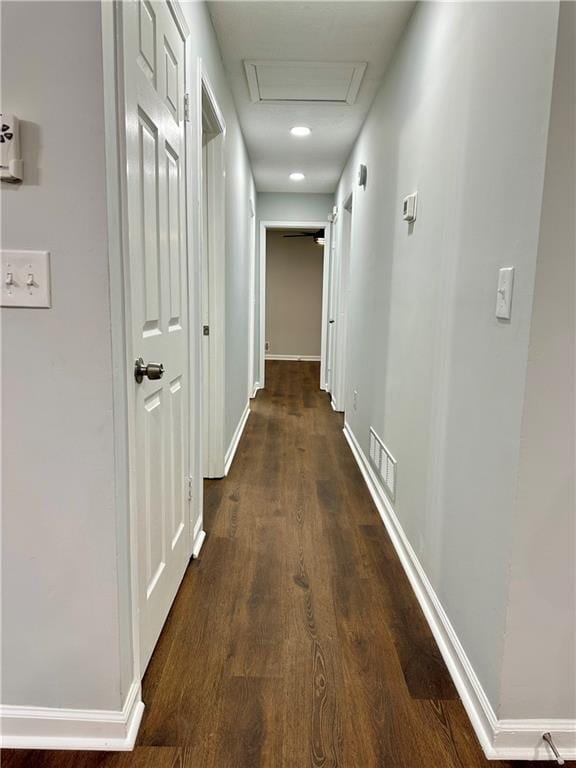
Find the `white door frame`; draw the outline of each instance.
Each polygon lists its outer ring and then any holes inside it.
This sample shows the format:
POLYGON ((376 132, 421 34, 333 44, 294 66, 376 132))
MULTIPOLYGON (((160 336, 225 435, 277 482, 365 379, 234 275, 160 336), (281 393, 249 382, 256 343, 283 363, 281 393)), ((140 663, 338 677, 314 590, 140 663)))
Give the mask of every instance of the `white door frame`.
MULTIPOLYGON (((198 220, 197 234, 201 266, 200 277, 202 278, 203 253, 204 247, 203 226, 205 199, 203 169, 203 99, 207 101, 215 137, 208 143, 209 173, 208 196, 208 259, 210 268, 208 278, 209 332, 209 366, 207 387, 208 401, 201 410, 202 434, 206 437, 202 448, 204 476, 216 478, 225 476, 225 301, 225 154, 226 124, 201 58, 198 58, 197 108, 198 166, 197 180, 198 220)), ((200 279, 200 313, 203 308, 202 279, 200 279)), ((197 332, 202 333, 201 323, 197 332)))
POLYGON ((335 374, 334 367, 336 338, 335 340, 335 316, 337 311, 336 302, 336 297, 337 269, 336 237, 338 221, 338 208, 334 205, 330 226, 329 248, 330 252, 330 269, 328 277, 327 296, 327 307, 326 362, 325 371, 326 383, 325 390, 331 394, 334 388, 334 378, 335 374))
MULTIPOLYGON (((119 573, 127 573, 128 590, 124 589, 122 579, 119 587, 119 623, 130 626, 133 682, 127 695, 141 700, 141 685, 138 562, 138 513, 136 499, 136 459, 133 372, 129 252, 128 243, 126 155, 122 2, 101 3, 102 31, 105 135, 110 287, 111 336, 112 340, 115 468, 116 474, 115 499, 118 512, 117 539, 119 573)), ((200 435, 194 415, 199 412, 200 386, 200 371, 195 356, 190 354, 190 475, 195 493, 189 506, 191 538, 189 544, 189 554, 197 555, 204 536, 202 528, 202 484, 194 465, 200 453, 200 435)), ((192 246, 196 221, 192 199, 192 171, 190 162, 193 138, 186 124, 185 141, 188 276, 189 286, 189 324, 196 304, 192 299, 197 282, 199 251, 192 246)), ((185 92, 189 89, 188 75, 190 32, 177 0, 165 0, 185 40, 185 92)))
POLYGON ((345 412, 345 395, 347 376, 348 293, 349 289, 352 240, 352 230, 354 193, 350 192, 346 197, 341 211, 336 218, 338 222, 335 253, 336 266, 335 273, 335 312, 336 316, 335 337, 331 390, 332 407, 339 412, 345 412), (345 234, 344 227, 348 227, 349 231, 345 234), (350 215, 349 221, 345 218, 350 215))
POLYGON ((326 288, 328 282, 330 253, 329 244, 329 232, 330 224, 327 220, 323 221, 288 221, 266 220, 260 222, 259 256, 260 266, 259 316, 260 320, 259 379, 259 388, 264 388, 265 384, 266 302, 266 237, 267 229, 325 229, 325 243, 323 251, 323 280, 322 303, 321 354, 320 379, 320 387, 323 391, 326 387, 325 365, 326 361, 327 314, 328 298, 326 288))
POLYGON ((250 218, 250 246, 249 257, 250 261, 249 268, 249 322, 248 355, 248 399, 253 399, 256 395, 258 387, 255 383, 254 376, 255 344, 255 318, 256 296, 255 284, 256 268, 256 212, 254 198, 249 198, 250 218))

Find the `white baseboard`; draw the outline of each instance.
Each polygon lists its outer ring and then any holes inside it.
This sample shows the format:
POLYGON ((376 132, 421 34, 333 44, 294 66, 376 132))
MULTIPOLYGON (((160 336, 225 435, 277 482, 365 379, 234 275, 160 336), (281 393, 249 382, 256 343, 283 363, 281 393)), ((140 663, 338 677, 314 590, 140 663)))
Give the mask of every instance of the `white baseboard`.
POLYGON ((247 421, 250 413, 250 404, 248 402, 240 420, 237 426, 225 456, 225 475, 228 475, 247 421))
POLYGON ((555 760, 549 747, 541 738, 543 733, 551 732, 555 744, 564 760, 576 760, 576 720, 549 720, 527 719, 523 720, 501 719, 497 721, 492 740, 493 752, 489 759, 508 760, 555 760))
POLYGON ((262 388, 260 384, 260 382, 255 382, 254 385, 252 393, 250 399, 254 399, 256 396, 258 391, 262 388))
POLYGON ((542 741, 542 733, 552 732, 556 745, 565 759, 576 758, 576 720, 498 720, 495 713, 461 644, 396 515, 349 425, 345 423, 344 434, 358 465, 437 643, 485 754, 490 760, 551 760, 553 757, 547 744, 542 741))
POLYGON ((133 750, 144 709, 144 705, 141 699, 141 686, 139 680, 133 682, 122 711, 90 710, 80 710, 36 707, 2 706, 0 710, 0 744, 2 748, 43 749, 48 750, 95 750, 128 751, 133 750))
POLYGON ((268 355, 268 354, 264 356, 266 360, 293 361, 313 361, 317 362, 321 361, 321 356, 295 355, 268 355))

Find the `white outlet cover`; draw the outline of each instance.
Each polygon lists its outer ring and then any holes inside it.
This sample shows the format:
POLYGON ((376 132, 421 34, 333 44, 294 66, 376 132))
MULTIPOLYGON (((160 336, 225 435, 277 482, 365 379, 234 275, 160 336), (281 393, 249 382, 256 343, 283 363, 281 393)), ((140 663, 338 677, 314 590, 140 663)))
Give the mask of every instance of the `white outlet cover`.
POLYGON ((1 250, 2 275, 1 296, 1 307, 47 308, 51 307, 50 264, 50 255, 48 251, 1 250))

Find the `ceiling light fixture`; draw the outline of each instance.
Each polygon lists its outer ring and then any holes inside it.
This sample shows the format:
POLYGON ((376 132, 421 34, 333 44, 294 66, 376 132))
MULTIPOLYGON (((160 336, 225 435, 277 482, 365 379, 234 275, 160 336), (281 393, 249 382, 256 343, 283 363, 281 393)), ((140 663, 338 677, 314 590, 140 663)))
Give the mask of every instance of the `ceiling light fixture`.
POLYGON ((301 137, 305 137, 310 135, 311 129, 305 126, 296 126, 291 128, 290 133, 294 136, 301 137))
POLYGON ((304 180, 305 176, 303 173, 299 172, 294 172, 289 175, 290 180, 295 181, 300 181, 304 180))

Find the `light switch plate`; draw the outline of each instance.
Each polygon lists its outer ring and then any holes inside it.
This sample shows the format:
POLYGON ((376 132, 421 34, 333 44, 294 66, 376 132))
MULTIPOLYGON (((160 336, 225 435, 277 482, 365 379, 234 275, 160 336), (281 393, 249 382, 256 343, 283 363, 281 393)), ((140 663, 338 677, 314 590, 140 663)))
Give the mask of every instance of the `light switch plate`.
POLYGON ((509 320, 511 316, 512 297, 514 277, 514 267, 500 268, 499 273, 497 291, 496 314, 496 318, 509 320))
POLYGON ((416 221, 417 205, 417 201, 418 193, 414 192, 403 199, 403 218, 405 221, 412 222, 416 221))
POLYGON ((47 251, 1 250, 2 275, 1 296, 1 307, 49 308, 51 305, 50 274, 50 255, 47 251))

